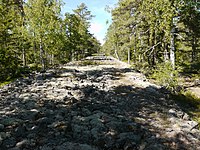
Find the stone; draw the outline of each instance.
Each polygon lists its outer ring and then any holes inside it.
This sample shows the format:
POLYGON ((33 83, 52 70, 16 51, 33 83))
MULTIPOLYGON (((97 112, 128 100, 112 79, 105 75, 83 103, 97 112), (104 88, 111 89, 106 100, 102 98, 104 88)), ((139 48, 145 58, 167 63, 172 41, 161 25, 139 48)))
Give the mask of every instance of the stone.
POLYGON ((46 117, 41 117, 43 118, 39 118, 37 121, 39 126, 41 127, 45 127, 53 122, 52 121, 51 119, 46 117))
POLYGON ((175 117, 177 116, 176 110, 172 109, 171 109, 167 112, 169 112, 169 115, 171 115, 175 117))
POLYGON ((186 113, 185 112, 182 118, 185 120, 189 120, 190 118, 188 114, 186 113))
POLYGON ((3 140, 3 139, 0 135, 0 146, 2 144, 3 140))
POLYGON ((9 138, 8 138, 3 141, 2 146, 3 147, 7 148, 11 148, 15 146, 16 144, 16 139, 13 137, 9 138))
POLYGON ((28 121, 35 120, 36 119, 38 114, 39 114, 39 111, 35 109, 30 109, 32 110, 29 110, 25 112, 20 113, 19 117, 20 115, 20 119, 25 120, 30 120, 28 121))
POLYGON ((6 139, 7 137, 7 133, 3 132, 0 132, 0 136, 2 140, 6 139))
POLYGON ((163 150, 167 149, 165 146, 157 143, 154 143, 150 145, 145 148, 145 150, 163 150))
POLYGON ((166 147, 163 144, 175 146, 180 142, 184 142, 181 148, 185 145, 185 149, 199 149, 200 145, 200 132, 197 128, 198 124, 192 121, 189 115, 184 112, 184 108, 169 97, 170 92, 162 91, 161 87, 145 81, 145 76, 129 68, 123 63, 112 58, 109 60, 99 60, 102 58, 94 58, 94 61, 107 64, 100 65, 82 66, 72 66, 81 64, 82 61, 71 63, 71 66, 65 65, 40 73, 36 72, 31 74, 28 78, 21 78, 15 82, 0 88, 0 96, 2 100, 0 103, 0 150, 26 150, 30 149, 43 150, 99 150, 103 149, 112 150, 131 150, 135 149, 144 150, 151 150, 168 149, 172 147, 166 147))
POLYGON ((15 136, 17 137, 21 137, 19 138, 23 137, 22 138, 26 136, 26 127, 23 125, 18 126, 15 130, 15 136))
POLYGON ((192 135, 196 137, 196 139, 200 139, 200 137, 199 130, 197 129, 192 129, 191 131, 192 135))
POLYGON ((198 124, 198 122, 194 121, 183 121, 185 122, 180 122, 180 127, 186 130, 190 130, 189 131, 195 128, 197 128, 198 124))
POLYGON ((40 150, 54 150, 54 148, 46 145, 42 147, 41 146, 40 150))
POLYGON ((66 142, 66 143, 61 144, 63 145, 57 146, 54 148, 57 150, 77 150, 75 149, 80 150, 98 150, 96 147, 85 144, 74 143, 70 142, 66 142))
POLYGON ((121 142, 125 140, 126 142, 126 140, 130 140, 136 143, 139 143, 141 139, 141 135, 139 134, 135 134, 132 132, 126 132, 124 133, 120 133, 118 136, 119 139, 118 142, 121 142))
POLYGON ((5 127, 3 124, 0 124, 0 131, 3 131, 5 127))
POLYGON ((16 142, 16 147, 21 149, 28 145, 29 143, 30 142, 26 139, 25 139, 21 141, 17 143, 16 142))
POLYGON ((1 119, 0 123, 4 125, 5 126, 7 126, 12 125, 10 126, 14 125, 17 125, 23 122, 21 119, 13 118, 6 118, 2 120, 1 119))
POLYGON ((39 74, 35 76, 35 79, 38 80, 43 80, 44 78, 42 74, 39 74))

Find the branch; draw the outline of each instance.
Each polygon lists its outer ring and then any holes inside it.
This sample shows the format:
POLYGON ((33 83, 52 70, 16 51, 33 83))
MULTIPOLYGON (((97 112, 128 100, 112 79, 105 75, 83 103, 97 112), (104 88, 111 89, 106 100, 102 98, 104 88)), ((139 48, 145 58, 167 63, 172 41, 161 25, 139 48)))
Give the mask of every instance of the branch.
POLYGON ((152 50, 149 55, 150 56, 154 49, 154 48, 160 44, 162 43, 160 42, 158 42, 158 43, 148 49, 144 52, 144 54, 148 52, 148 51, 152 49, 152 50))

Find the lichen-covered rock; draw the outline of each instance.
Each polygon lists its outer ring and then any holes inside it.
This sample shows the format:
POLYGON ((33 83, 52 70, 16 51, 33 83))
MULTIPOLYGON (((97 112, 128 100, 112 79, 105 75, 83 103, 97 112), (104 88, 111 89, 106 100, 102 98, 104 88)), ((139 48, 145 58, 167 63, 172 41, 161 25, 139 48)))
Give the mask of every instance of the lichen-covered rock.
MULTIPOLYGON (((167 97, 160 87, 151 83, 146 80, 145 76, 131 69, 125 64, 112 58, 102 57, 95 58, 91 57, 89 60, 96 61, 100 61, 102 65, 82 66, 65 65, 55 69, 48 70, 43 73, 33 73, 28 77, 19 79, 10 84, 5 86, 0 89, 0 150, 91 150, 150 150, 181 149, 196 150, 200 149, 200 133, 197 122, 191 120, 189 115, 181 109, 182 106, 167 97)), ((82 62, 74 63, 77 65, 82 62)))

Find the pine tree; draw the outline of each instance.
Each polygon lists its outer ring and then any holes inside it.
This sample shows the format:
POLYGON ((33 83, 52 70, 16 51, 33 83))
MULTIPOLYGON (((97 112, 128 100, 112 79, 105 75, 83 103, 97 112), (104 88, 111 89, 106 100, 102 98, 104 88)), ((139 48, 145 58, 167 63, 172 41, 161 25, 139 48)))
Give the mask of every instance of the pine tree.
POLYGON ((19 26, 20 22, 19 17, 20 19, 20 15, 18 7, 15 2, 14 0, 6 1, 7 0, 2 0, 0 3, 0 70, 1 74, 0 76, 0 80, 3 80, 13 77, 17 74, 17 70, 20 65, 19 54, 20 56, 20 51, 19 42, 21 41, 21 37, 17 34, 17 27, 19 26))
POLYGON ((162 62, 171 63, 172 68, 176 69, 180 65, 184 65, 188 62, 190 67, 194 62, 195 64, 198 62, 199 54, 199 34, 200 24, 199 20, 200 16, 200 4, 198 1, 188 0, 179 0, 175 1, 165 0, 166 1, 160 0, 120 0, 116 6, 111 12, 113 21, 107 33, 106 40, 105 44, 103 45, 103 49, 113 55, 124 60, 131 60, 134 65, 140 68, 145 67, 145 70, 152 69, 162 62))

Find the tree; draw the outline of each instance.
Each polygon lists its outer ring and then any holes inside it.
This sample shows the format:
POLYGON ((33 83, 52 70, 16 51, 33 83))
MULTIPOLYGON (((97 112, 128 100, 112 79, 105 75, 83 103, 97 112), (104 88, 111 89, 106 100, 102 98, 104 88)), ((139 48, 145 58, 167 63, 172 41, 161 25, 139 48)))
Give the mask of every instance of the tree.
POLYGON ((188 35, 192 38, 188 40, 191 42, 192 51, 192 62, 195 62, 197 60, 198 56, 198 39, 200 36, 200 3, 196 1, 194 1, 184 0, 185 4, 186 5, 182 5, 180 9, 180 18, 181 22, 183 22, 185 26, 188 30, 190 34, 188 35))
POLYGON ((65 33, 68 39, 69 43, 69 48, 70 56, 71 60, 78 60, 85 57, 86 56, 90 55, 99 49, 100 45, 100 44, 93 35, 89 33, 90 21, 91 20, 93 16, 84 3, 82 3, 78 8, 74 10, 74 14, 66 13, 65 16, 64 23, 65 33))
POLYGON ((7 0, 2 0, 0 3, 0 70, 1 74, 0 76, 0 80, 4 80, 8 78, 13 77, 15 76, 17 72, 16 71, 20 64, 19 55, 20 57, 20 51, 19 42, 21 41, 21 37, 17 34, 17 28, 19 27, 20 21, 19 19, 20 17, 19 9, 14 0, 6 1, 7 0))
POLYGON ((99 50, 100 44, 94 36, 90 34, 88 29, 90 25, 90 19, 93 17, 85 4, 81 4, 75 11, 74 9, 74 14, 66 13, 64 20, 61 17, 61 10, 62 0, 29 0, 25 1, 21 0, 1 0, 0 3, 0 71, 2 72, 0 76, 0 80, 4 80, 15 77, 27 66, 37 66, 36 70, 42 68, 43 71, 50 66, 56 63, 64 63, 69 61, 75 58, 80 59, 84 57, 92 54, 99 50))
POLYGON ((142 68, 145 67, 145 70, 151 70, 161 63, 171 61, 172 68, 176 69, 176 65, 180 65, 180 58, 187 54, 187 52, 182 53, 181 48, 188 49, 192 49, 191 57, 185 56, 189 59, 182 61, 187 61, 191 58, 195 63, 199 55, 199 27, 200 23, 198 18, 200 13, 199 8, 199 4, 197 1, 187 0, 178 1, 164 0, 143 0, 145 1, 137 0, 120 0, 115 8, 111 12, 113 21, 107 33, 106 39, 105 43, 102 48, 111 54, 124 60, 132 61, 136 67, 142 68))
POLYGON ((25 12, 27 19, 28 24, 27 29, 32 36, 32 38, 31 42, 33 46, 36 55, 35 56, 36 61, 38 57, 38 50, 39 52, 40 63, 41 65, 43 70, 45 70, 46 66, 47 64, 48 66, 48 57, 52 55, 50 54, 55 54, 58 44, 54 44, 55 38, 55 37, 59 36, 60 28, 60 18, 59 20, 61 8, 60 10, 60 8, 61 2, 56 0, 28 0, 25 8, 25 12))

